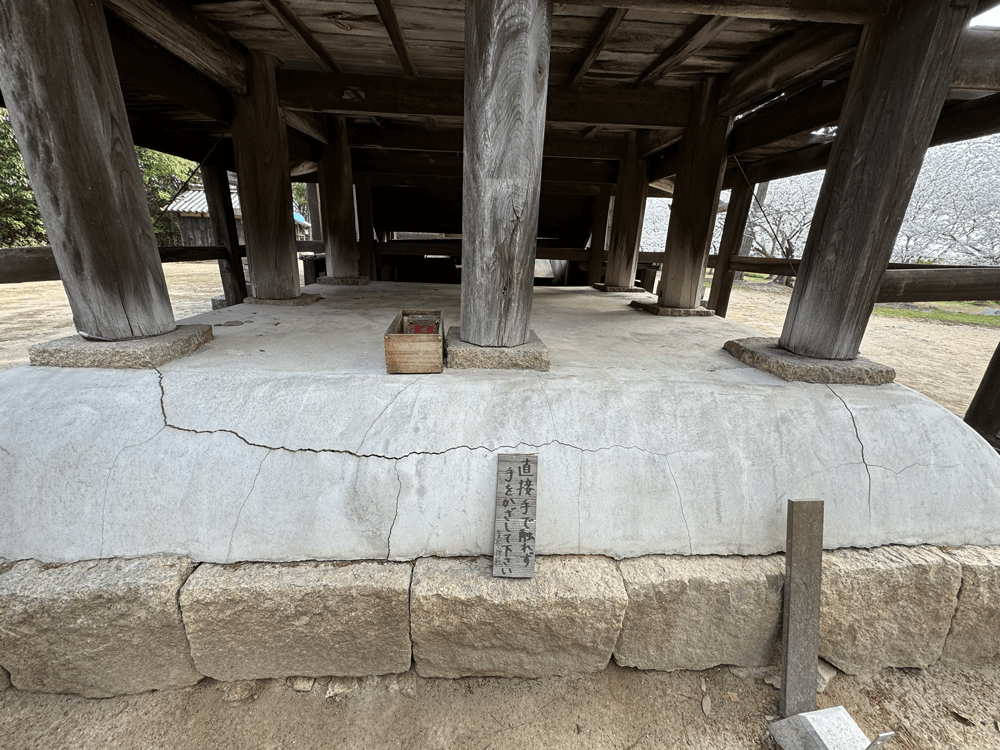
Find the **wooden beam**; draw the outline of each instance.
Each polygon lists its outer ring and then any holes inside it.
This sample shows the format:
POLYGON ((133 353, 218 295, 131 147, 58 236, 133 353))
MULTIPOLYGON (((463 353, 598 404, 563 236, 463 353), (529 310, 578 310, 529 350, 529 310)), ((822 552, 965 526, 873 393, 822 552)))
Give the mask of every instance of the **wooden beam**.
POLYGON ((579 86, 584 77, 628 12, 628 8, 607 8, 585 50, 581 57, 572 69, 567 85, 571 87, 579 86))
POLYGON ((1000 32, 996 28, 967 28, 963 35, 962 49, 952 82, 954 88, 975 90, 1000 91, 1000 32))
POLYGON ((995 134, 1000 132, 1000 94, 994 94, 983 98, 956 103, 943 109, 934 131, 931 142, 931 146, 995 134))
POLYGON ((717 107, 721 82, 717 79, 710 79, 698 87, 690 121, 680 148, 674 198, 669 223, 659 293, 659 304, 664 307, 693 309, 701 304, 707 257, 715 221, 726 161, 726 142, 733 118, 718 113, 717 107))
MULTIPOLYGON (((0 248, 0 284, 6 284, 48 281, 60 281, 60 276, 51 245, 15 248, 0 248)), ((158 250, 161 263, 221 260, 228 255, 226 248, 220 245, 205 245, 203 246, 174 246, 162 247, 158 250)))
POLYGON ((738 255, 745 233, 750 210, 753 203, 754 185, 743 181, 732 188, 720 244, 720 248, 710 291, 708 309, 713 310, 717 316, 725 318, 727 314, 735 272, 730 266, 731 260, 738 255))
POLYGON ((323 241, 323 236, 322 227, 320 219, 320 213, 318 189, 318 178, 316 183, 307 183, 306 187, 307 191, 307 200, 310 222, 310 240, 315 241, 323 241))
POLYGON ((209 163, 202 165, 201 172, 210 218, 213 228, 216 242, 225 248, 227 257, 218 260, 225 299, 227 306, 241 304, 248 295, 237 228, 232 201, 232 195, 227 171, 224 166, 209 163))
MULTIPOLYGON (((463 117, 465 100, 462 81, 424 78, 417 80, 399 77, 337 74, 282 69, 277 74, 280 101, 285 108, 350 115, 405 115, 451 119, 457 122, 463 117), (354 99, 344 99, 345 93, 357 93, 354 99)), ((547 122, 580 127, 598 125, 633 129, 683 127, 686 123, 691 101, 690 92, 683 89, 636 91, 607 86, 586 88, 587 97, 567 88, 549 89, 546 108, 547 122)))
MULTIPOLYGON (((426 241, 409 241, 391 240, 380 244, 381 255, 412 256, 443 255, 458 258, 462 257, 462 244, 460 240, 426 241)), ((537 259, 574 261, 581 262, 586 261, 589 257, 589 251, 585 249, 552 246, 539 242, 537 249, 537 259)))
MULTIPOLYGON (((888 0, 798 0, 614 0, 621 7, 682 14, 719 15, 778 20, 862 24, 874 21, 884 15, 888 0)), ((608 0, 563 0, 563 4, 569 6, 603 6, 608 0)))
POLYGON ((591 246, 588 261, 588 285, 600 283, 603 277, 603 267, 609 243, 610 215, 612 197, 610 188, 604 188, 595 202, 592 226, 591 246))
POLYGON ((718 111, 724 114, 733 114, 748 108, 826 68, 839 65, 854 57, 861 33, 858 27, 820 24, 810 24, 799 28, 726 76, 723 80, 718 111))
POLYGON ((284 110, 285 119, 289 127, 293 128, 299 132, 312 138, 323 145, 328 144, 329 142, 325 127, 321 124, 317 116, 304 112, 292 110, 284 110))
POLYGON ((340 72, 340 68, 331 56, 315 36, 284 0, 258 0, 262 5, 271 13, 312 57, 329 72, 340 72))
POLYGON ((633 87, 638 87, 643 84, 653 84, 679 66, 713 40, 737 19, 731 16, 702 16, 683 31, 679 38, 675 41, 645 69, 633 83, 633 87))
POLYGON ((995 351, 964 417, 964 421, 986 439, 994 449, 1000 451, 1000 344, 995 351))
POLYGON ((461 340, 478 346, 509 347, 523 344, 528 340, 542 172, 542 147, 545 129, 552 15, 551 0, 468 0, 466 4, 464 130, 465 134, 462 229, 461 340))
POLYGON ((211 153, 213 159, 219 160, 231 170, 236 171, 235 158, 231 140, 224 138, 220 141, 216 138, 206 137, 199 134, 183 133, 165 128, 145 120, 129 115, 128 120, 134 145, 155 150, 199 163, 211 153))
POLYGON ((91 339, 118 340, 158 335, 174 330, 175 324, 131 136, 104 15, 99 4, 61 0, 4 0, 0 7, 0 82, 23 160, 58 265, 77 331, 91 339))
POLYGON ((225 32, 201 18, 180 0, 103 0, 105 6, 128 25, 172 53, 210 79, 236 95, 245 95, 247 91, 247 60, 225 32))
POLYGON ((250 275, 252 297, 267 299, 290 299, 299 296, 300 291, 291 202, 291 186, 288 168, 288 132, 278 107, 274 79, 275 58, 256 52, 250 52, 249 97, 236 97, 232 132, 239 177, 239 190, 250 275))
POLYGON ((325 149, 318 164, 320 211, 315 221, 321 225, 326 259, 326 274, 331 277, 355 277, 359 276, 358 247, 356 238, 354 193, 350 150, 347 139, 346 124, 342 117, 330 117, 331 145, 325 149))
POLYGON ((1000 288, 1000 267, 953 268, 925 267, 917 269, 887 269, 878 288, 877 302, 886 303, 925 301, 976 301, 997 299, 1000 288))
POLYGON ((955 6, 948 0, 892 0, 888 15, 865 29, 804 254, 798 282, 794 288, 780 341, 781 346, 797 354, 830 359, 855 359, 887 264, 958 59, 961 35, 973 10, 967 6, 955 6))
MULTIPOLYGON (((682 137, 684 131, 683 127, 665 129, 641 131, 637 147, 639 158, 648 158, 678 143, 682 137)), ((651 160, 650 165, 651 175, 653 170, 653 163, 651 160)))
POLYGON ((608 255, 605 282, 608 287, 632 287, 635 282, 640 241, 647 196, 648 178, 646 162, 637 157, 637 135, 629 132, 622 157, 615 200, 611 233, 608 243, 608 255))
POLYGON ((383 24, 389 36, 405 74, 416 77, 418 73, 413 61, 394 7, 391 0, 374 0, 383 24))

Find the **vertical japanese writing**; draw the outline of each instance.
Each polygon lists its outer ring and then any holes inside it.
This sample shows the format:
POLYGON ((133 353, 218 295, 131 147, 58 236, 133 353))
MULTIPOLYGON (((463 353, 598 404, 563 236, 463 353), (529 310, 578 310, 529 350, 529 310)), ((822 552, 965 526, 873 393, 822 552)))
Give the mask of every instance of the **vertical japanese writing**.
POLYGON ((534 577, 536 538, 537 482, 538 460, 537 455, 513 454, 499 454, 496 493, 493 576, 497 577, 530 578, 534 577))

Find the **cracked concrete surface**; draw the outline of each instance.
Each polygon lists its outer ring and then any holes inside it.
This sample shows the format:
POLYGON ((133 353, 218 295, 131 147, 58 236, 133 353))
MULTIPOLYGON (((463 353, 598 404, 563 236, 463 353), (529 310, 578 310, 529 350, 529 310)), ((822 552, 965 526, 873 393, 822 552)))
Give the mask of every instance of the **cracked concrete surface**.
POLYGON ((926 544, 1000 544, 1000 459, 976 434, 946 410, 902 386, 829 386, 786 382, 739 364, 721 350, 721 342, 747 333, 745 328, 719 319, 668 319, 634 315, 623 300, 577 290, 536 293, 534 327, 549 344, 554 368, 548 374, 467 370, 418 377, 385 375, 381 348, 382 316, 391 319, 397 304, 457 310, 457 290, 426 289, 421 299, 393 298, 378 285, 325 291, 333 296, 307 308, 227 308, 192 320, 209 324, 241 317, 256 324, 217 328, 216 339, 192 356, 146 372, 17 368, 0 373, 0 519, 0 557, 57 561, 176 552, 200 561, 335 559, 411 559, 426 555, 477 555, 490 553, 497 452, 536 452, 540 455, 539 554, 603 554, 618 558, 652 554, 767 554, 783 548, 785 501, 813 496, 827 501, 826 541, 829 547, 926 544))

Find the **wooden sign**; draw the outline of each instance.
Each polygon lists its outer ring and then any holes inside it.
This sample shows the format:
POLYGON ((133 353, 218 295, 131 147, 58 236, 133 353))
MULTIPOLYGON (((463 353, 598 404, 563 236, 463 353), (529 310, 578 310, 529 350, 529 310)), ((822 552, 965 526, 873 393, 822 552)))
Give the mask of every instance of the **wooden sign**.
POLYGON ((493 577, 533 578, 535 565, 538 456, 534 454, 499 454, 497 471, 493 577))

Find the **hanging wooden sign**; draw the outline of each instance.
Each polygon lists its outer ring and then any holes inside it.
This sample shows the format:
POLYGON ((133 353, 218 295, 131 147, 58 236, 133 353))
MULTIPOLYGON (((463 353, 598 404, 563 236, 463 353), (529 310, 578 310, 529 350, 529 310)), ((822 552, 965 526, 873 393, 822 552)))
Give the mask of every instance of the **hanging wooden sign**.
POLYGON ((538 458, 536 454, 499 454, 496 493, 493 577, 524 578, 533 578, 535 565, 538 458))

